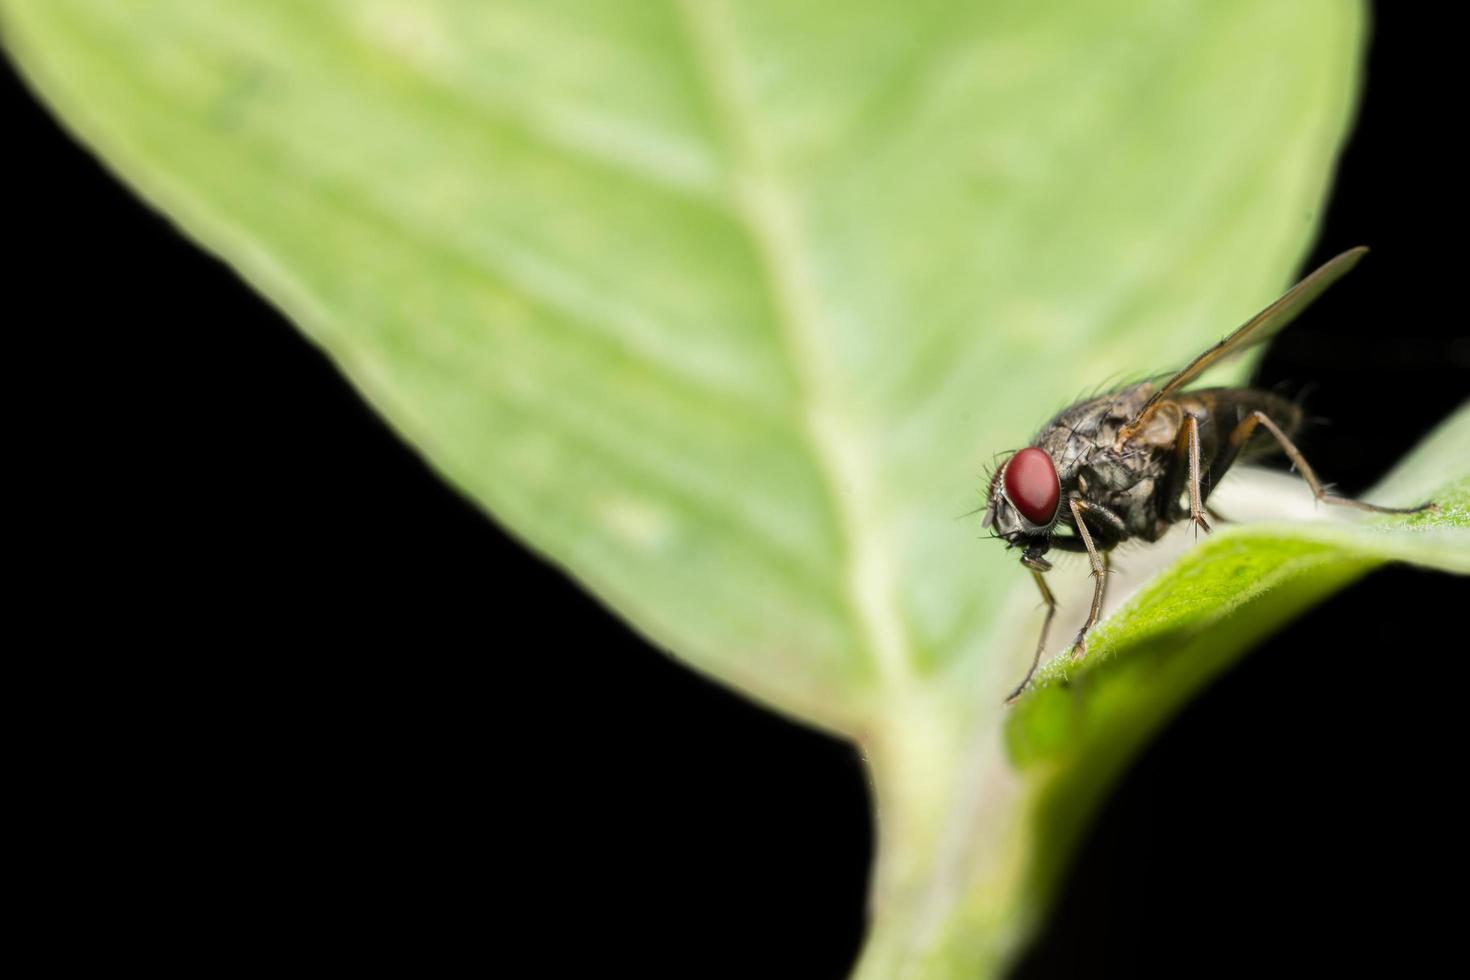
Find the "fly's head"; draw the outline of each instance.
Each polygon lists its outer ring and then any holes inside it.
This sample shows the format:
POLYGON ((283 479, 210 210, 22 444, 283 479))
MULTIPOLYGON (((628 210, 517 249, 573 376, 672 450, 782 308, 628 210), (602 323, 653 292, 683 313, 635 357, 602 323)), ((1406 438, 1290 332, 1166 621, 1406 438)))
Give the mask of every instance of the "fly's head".
POLYGON ((1041 448, 1029 447, 1016 452, 1004 461, 991 478, 988 504, 982 526, 991 529, 996 536, 1006 540, 1009 546, 1023 548, 1022 563, 1036 571, 1046 571, 1052 566, 1042 557, 1049 548, 1051 533, 1060 512, 1061 489, 1058 473, 1050 456, 1041 448))

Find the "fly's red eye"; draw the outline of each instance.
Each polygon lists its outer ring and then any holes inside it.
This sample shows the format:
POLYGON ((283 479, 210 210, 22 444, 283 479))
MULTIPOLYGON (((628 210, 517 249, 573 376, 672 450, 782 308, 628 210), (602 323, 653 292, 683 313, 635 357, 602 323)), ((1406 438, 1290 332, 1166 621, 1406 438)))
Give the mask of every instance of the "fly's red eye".
POLYGON ((1059 505, 1060 495, 1059 479, 1052 460, 1046 452, 1038 448, 1032 447, 1018 451, 1005 466, 1004 485, 1006 498, 1033 525, 1049 525, 1055 516, 1059 505))

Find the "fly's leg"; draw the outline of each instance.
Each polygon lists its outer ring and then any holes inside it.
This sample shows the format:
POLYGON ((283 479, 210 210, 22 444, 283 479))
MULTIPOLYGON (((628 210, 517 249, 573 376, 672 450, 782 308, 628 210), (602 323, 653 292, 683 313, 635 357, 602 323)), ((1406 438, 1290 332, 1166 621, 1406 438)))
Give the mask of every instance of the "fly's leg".
POLYGON ((1083 513, 1089 513, 1121 523, 1117 516, 1102 508, 1072 496, 1068 502, 1079 533, 1086 548, 1091 566, 1091 573, 1094 579, 1094 594, 1088 618, 1080 629, 1074 642, 1073 659, 1080 660, 1087 654, 1086 635, 1096 624, 1100 617, 1110 562, 1105 553, 1099 552, 1087 527, 1083 513))
POLYGON ((1047 610, 1034 656, 1031 665, 1022 681, 1006 699, 1008 705, 1021 695, 1030 682, 1037 668, 1045 646, 1048 632, 1056 611, 1056 600, 1041 574, 1033 569, 1032 574, 1047 610))
POLYGON ((1093 598, 1088 618, 1074 640, 1073 661, 1081 661, 1087 654, 1086 635, 1096 624, 1100 617, 1105 595, 1107 579, 1111 572, 1111 561, 1109 553, 1101 552, 1094 556, 1100 560, 1100 568, 1095 564, 1091 573, 1095 581, 1093 598))
POLYGON ((1331 494, 1326 491, 1312 469, 1298 449, 1278 426, 1264 413, 1258 410, 1251 413, 1230 433, 1229 444, 1232 454, 1244 446, 1258 425, 1264 426, 1275 439, 1295 467, 1308 484, 1317 500, 1331 505, 1344 506, 1377 513, 1410 514, 1436 508, 1435 504, 1428 502, 1414 507, 1402 508, 1385 507, 1331 494))
POLYGON ((1171 524, 1177 518, 1180 492, 1187 486, 1189 493, 1189 517, 1196 527, 1208 533, 1213 529, 1204 514, 1209 513, 1204 501, 1208 494, 1202 490, 1203 471, 1201 457, 1200 421, 1196 415, 1187 414, 1181 423, 1174 447, 1174 460, 1163 483, 1161 502, 1163 513, 1171 524))
POLYGON ((1128 536, 1127 527, 1122 518, 1105 506, 1090 502, 1076 495, 1069 495, 1068 503, 1077 532, 1077 536, 1056 536, 1051 539, 1051 546, 1060 550, 1087 553, 1095 582, 1093 599, 1088 618, 1074 640, 1074 659, 1081 659, 1087 652, 1085 638, 1100 618, 1110 563, 1107 551, 1100 551, 1097 541, 1101 541, 1103 549, 1110 549, 1128 536), (1087 519, 1094 520, 1097 540, 1094 539, 1094 530, 1088 527, 1087 519))
POLYGON ((1180 438, 1186 440, 1189 471, 1190 519, 1197 528, 1209 533, 1212 529, 1204 515, 1204 506, 1201 493, 1201 472, 1199 422, 1195 415, 1186 415, 1181 428, 1180 438))

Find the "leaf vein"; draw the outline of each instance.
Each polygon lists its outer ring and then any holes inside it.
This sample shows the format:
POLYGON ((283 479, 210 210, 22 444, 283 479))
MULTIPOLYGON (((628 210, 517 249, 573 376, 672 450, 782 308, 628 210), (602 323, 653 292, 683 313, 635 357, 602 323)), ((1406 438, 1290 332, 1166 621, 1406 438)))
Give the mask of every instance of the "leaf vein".
POLYGON ((845 550, 845 589, 850 612, 865 638, 880 680, 890 690, 904 689, 911 681, 913 660, 908 633, 897 603, 895 574, 884 538, 870 443, 852 422, 853 405, 830 361, 830 322, 822 304, 795 203, 757 123, 753 96, 728 6, 716 0, 675 0, 695 69, 731 160, 732 189, 739 219, 757 257, 781 338, 797 382, 804 430, 834 511, 845 550))

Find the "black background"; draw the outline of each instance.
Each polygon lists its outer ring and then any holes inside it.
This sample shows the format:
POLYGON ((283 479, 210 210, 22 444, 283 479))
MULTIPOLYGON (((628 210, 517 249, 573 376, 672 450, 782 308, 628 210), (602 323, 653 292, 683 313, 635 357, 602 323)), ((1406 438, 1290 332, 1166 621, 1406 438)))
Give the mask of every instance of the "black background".
MULTIPOLYGON (((279 315, 122 189, 50 121, 7 68, 0 93, 10 175, 6 234, 20 256, 6 285, 15 390, 35 385, 12 418, 26 504, 15 519, 47 540, 25 568, 34 657, 47 675, 25 689, 44 720, 25 750, 54 792, 48 809, 73 843, 56 861, 84 861, 80 903, 113 924, 109 948, 161 960, 306 961, 428 968, 464 959, 489 971, 515 953, 535 956, 534 976, 616 963, 641 976, 844 976, 860 944, 872 830, 863 768, 850 747, 767 714, 664 658, 439 482, 279 315)), ((1455 951, 1454 904, 1434 893, 1462 871, 1460 637, 1449 624, 1468 593, 1452 578, 1390 568, 1342 594, 1254 654, 1190 707, 1140 759, 1099 817, 1053 918, 1019 976, 1171 975, 1268 966, 1408 968, 1455 951)), ((1375 254, 1270 349, 1257 380, 1296 393, 1310 382, 1309 409, 1330 420, 1304 439, 1306 455, 1348 493, 1365 488, 1470 391, 1470 347, 1459 306, 1462 153, 1453 43, 1401 8, 1380 10, 1363 108, 1310 266, 1351 245, 1370 243, 1375 254)))

